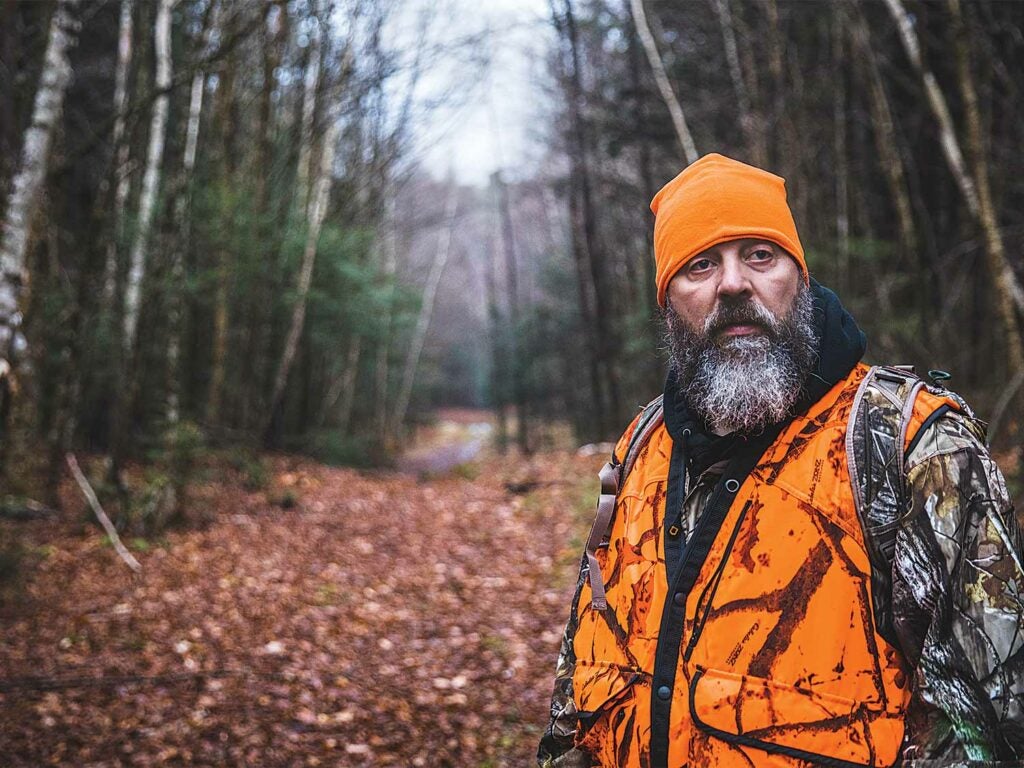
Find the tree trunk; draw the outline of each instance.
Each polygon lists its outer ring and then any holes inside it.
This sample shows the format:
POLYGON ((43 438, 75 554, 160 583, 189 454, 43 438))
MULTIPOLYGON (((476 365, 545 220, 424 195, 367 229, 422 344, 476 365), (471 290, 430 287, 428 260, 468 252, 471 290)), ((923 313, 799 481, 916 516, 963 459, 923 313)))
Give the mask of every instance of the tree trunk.
POLYGON ((434 308, 437 290, 450 255, 452 234, 454 227, 458 201, 458 192, 453 180, 449 180, 448 199, 433 261, 427 279, 416 324, 406 358, 400 388, 391 417, 391 436, 397 440, 407 412, 422 350, 434 308))
MULTIPOLYGON (((219 243, 213 254, 215 279, 210 381, 206 412, 206 422, 215 428, 224 418, 222 410, 226 377, 230 308, 230 278, 232 262, 231 253, 228 247, 219 243)), ((234 181, 235 164, 234 159, 235 125, 233 110, 237 60, 236 53, 231 53, 218 76, 219 81, 216 94, 215 121, 219 129, 220 139, 220 182, 230 188, 234 181)), ((222 225, 225 231, 231 232, 231 211, 224 211, 222 225)), ((230 35, 234 31, 230 22, 225 22, 225 33, 230 35)), ((221 194, 222 201, 227 195, 221 194)))
POLYGON ((264 7, 261 39, 263 74, 257 115, 255 165, 251 173, 255 178, 254 222, 257 235, 255 258, 266 267, 257 271, 253 288, 244 299, 244 320, 245 332, 241 370, 244 381, 249 382, 245 392, 246 412, 259 412, 261 403, 266 396, 268 381, 273 372, 272 351, 274 298, 283 286, 276 284, 277 269, 271 266, 278 260, 278 236, 279 228, 271 198, 271 184, 273 165, 273 135, 274 121, 273 98, 281 56, 281 41, 286 25, 286 4, 266 0, 264 7))
POLYGON ((20 167, 14 176, 2 225, 2 238, 0 242, 0 475, 5 470, 6 448, 8 444, 7 423, 13 390, 11 378, 24 342, 20 331, 21 317, 19 306, 28 277, 27 266, 31 227, 38 208, 54 132, 60 119, 65 92, 72 76, 68 55, 77 40, 78 22, 75 16, 79 0, 60 0, 51 18, 48 41, 33 107, 32 118, 24 136, 20 167))
POLYGON ((768 161, 763 133, 754 114, 749 94, 743 77, 730 5, 730 0, 715 0, 715 7, 723 37, 724 47, 730 75, 737 100, 743 134, 754 165, 764 168, 768 161))
POLYGON ((129 426, 136 395, 136 370, 137 333, 140 305, 141 289, 145 271, 145 259, 160 180, 165 144, 170 89, 172 82, 171 55, 171 12, 174 0, 160 0, 155 25, 156 86, 159 93, 153 103, 146 165, 140 197, 137 228, 129 259, 129 267, 123 307, 121 347, 119 354, 116 398, 113 417, 111 458, 108 478, 119 490, 122 501, 122 510, 127 510, 128 496, 121 474, 121 469, 129 444, 129 426))
POLYGON ((377 435, 382 444, 387 442, 389 374, 393 305, 395 292, 392 285, 397 267, 397 239, 395 209, 395 203, 390 186, 383 184, 385 212, 381 225, 382 250, 382 276, 385 283, 385 305, 379 344, 377 350, 374 383, 374 422, 377 435))
POLYGON ((498 172, 493 175, 501 224, 502 244, 506 265, 506 288, 508 299, 508 347, 506 351, 512 387, 512 398, 515 409, 516 421, 516 442, 519 449, 524 455, 530 452, 528 425, 528 406, 524 382, 524 372, 525 360, 520 351, 520 335, 522 331, 520 320, 520 302, 518 258, 507 186, 498 172))
POLYGON ((336 119, 332 120, 323 144, 316 186, 307 213, 308 229, 302 264, 298 283, 296 300, 292 315, 289 331, 275 379, 271 398, 263 431, 265 441, 273 437, 269 432, 275 415, 282 406, 285 387, 304 326, 308 298, 322 225, 328 204, 333 173, 334 154, 339 125, 336 119))
POLYGON ((487 311, 491 358, 490 377, 491 400, 495 410, 497 422, 495 440, 496 446, 503 454, 508 448, 508 415, 505 377, 507 357, 503 352, 503 326, 500 307, 495 264, 498 248, 497 226, 491 230, 491 247, 487 249, 484 276, 487 299, 487 311))
POLYGON ((14 177, 3 223, 2 239, 0 243, 0 380, 6 380, 15 364, 16 340, 20 323, 19 303, 27 278, 27 258, 32 224, 43 185, 54 131, 60 118, 65 92, 72 76, 68 55, 77 40, 78 22, 75 16, 79 0, 60 0, 51 18, 47 48, 35 98, 32 117, 24 136, 21 165, 14 177))
POLYGON ((299 156, 296 174, 294 210, 305 211, 309 194, 309 179, 311 163, 315 112, 320 76, 321 39, 322 33, 318 25, 311 38, 308 60, 305 75, 299 145, 299 156))
POLYGON ((154 101, 150 130, 146 165, 139 206, 138 225, 131 252, 128 280, 126 287, 124 323, 124 354, 128 360, 134 352, 139 314, 141 288, 144 276, 146 253, 160 180, 165 143, 169 102, 169 90, 172 84, 171 39, 171 11, 175 0, 160 0, 155 25, 156 87, 160 94, 154 101))
POLYGON ((859 9, 855 9, 856 16, 853 21, 852 30, 859 54, 858 58, 862 63, 867 73, 870 106, 876 146, 896 211, 900 234, 900 249, 904 258, 912 258, 918 249, 918 238, 902 162, 899 151, 893 118, 879 68, 862 13, 859 9))
POLYGON ((840 295, 846 295, 849 288, 850 242, 849 186, 849 160, 847 148, 847 84, 845 70, 844 24, 846 15, 841 7, 833 13, 831 27, 833 64, 836 81, 834 88, 833 108, 834 130, 833 152, 834 156, 836 211, 835 224, 836 228, 837 280, 840 295))
POLYGON ((606 401, 602 396, 596 404, 597 416, 594 423, 601 436, 613 433, 622 414, 614 351, 617 347, 615 328, 609 323, 613 312, 610 280, 605 259, 598 242, 597 217, 593 197, 589 159, 589 144, 583 114, 583 91, 578 38, 571 0, 565 0, 564 22, 562 31, 568 44, 570 58, 566 80, 568 88, 570 119, 569 149, 570 161, 570 213, 573 226, 574 250, 582 301, 586 301, 584 295, 591 287, 593 292, 592 322, 584 316, 584 331, 589 334, 593 352, 592 375, 600 381, 600 390, 608 395, 606 401))
MULTIPOLYGON (((1008 262, 992 206, 983 152, 978 151, 975 172, 982 171, 985 201, 983 205, 978 189, 979 179, 972 178, 965 165, 946 100, 932 72, 925 66, 913 25, 900 0, 884 0, 898 27, 905 51, 923 82, 930 108, 940 128, 941 145, 948 164, 969 209, 982 228, 985 237, 987 263, 997 290, 997 309, 1006 338, 1007 352, 1011 370, 1016 371, 1024 367, 1024 352, 1019 324, 1015 312, 1024 310, 1024 295, 1008 262)), ((970 143, 973 150, 981 150, 980 122, 975 97, 971 105, 974 89, 965 46, 957 45, 957 60, 961 89, 964 93, 970 143)), ((951 0, 950 7, 955 20, 960 18, 959 2, 951 0)))
POLYGON ((318 411, 315 423, 318 428, 322 428, 327 422, 329 412, 339 405, 338 420, 338 431, 345 434, 351 413, 342 413, 344 406, 351 404, 351 398, 348 397, 350 390, 354 390, 355 378, 361 353, 361 336, 353 335, 350 340, 348 349, 344 363, 340 372, 331 379, 318 411))
POLYGON ((762 0, 768 22, 766 33, 770 74, 772 83, 770 91, 772 95, 770 111, 771 117, 769 130, 776 138, 774 163, 780 170, 780 174, 789 181, 789 203, 797 224, 805 227, 811 223, 807 213, 807 190, 810 184, 800 183, 800 162, 804 155, 804 147, 795 125, 794 114, 801 110, 800 98, 803 90, 798 83, 793 83, 791 88, 787 88, 785 61, 785 52, 794 55, 795 41, 785 41, 778 6, 776 0, 762 0))
MULTIPOLYGON (((185 253, 190 249, 192 206, 192 179, 195 166, 206 76, 203 67, 197 67, 193 75, 190 93, 183 164, 178 182, 174 210, 176 241, 171 251, 171 279, 168 291, 169 338, 168 343, 168 398, 166 411, 168 426, 173 430, 180 420, 180 394, 181 388, 180 351, 182 340, 185 273, 185 253)), ((204 59, 211 55, 211 41, 216 35, 220 6, 216 3, 210 10, 207 23, 204 28, 198 53, 204 59)))
POLYGON ((109 315, 112 311, 117 291, 117 283, 119 255, 124 234, 125 209, 130 189, 130 170, 128 166, 130 145, 125 136, 125 119, 127 103, 127 80, 132 58, 133 18, 134 0, 121 0, 118 42, 118 55, 115 73, 115 89, 114 102, 115 120, 112 139, 114 162, 113 176, 115 188, 112 218, 112 234, 107 249, 103 288, 103 310, 109 315))
POLYGON ((669 79, 655 40, 648 24, 642 0, 630 0, 633 18, 639 35, 655 77, 655 81, 669 111, 676 134, 688 164, 692 164, 700 157, 687 124, 683 110, 669 79))
POLYGON ((1014 375, 1024 370, 1024 350, 1016 310, 1024 311, 1024 296, 1007 257, 991 190, 988 161, 980 111, 970 60, 971 56, 970 43, 959 0, 947 0, 952 15, 958 80, 964 103, 967 140, 967 151, 977 192, 977 216, 984 235, 989 270, 998 287, 997 309, 1007 330, 1008 360, 1014 375))

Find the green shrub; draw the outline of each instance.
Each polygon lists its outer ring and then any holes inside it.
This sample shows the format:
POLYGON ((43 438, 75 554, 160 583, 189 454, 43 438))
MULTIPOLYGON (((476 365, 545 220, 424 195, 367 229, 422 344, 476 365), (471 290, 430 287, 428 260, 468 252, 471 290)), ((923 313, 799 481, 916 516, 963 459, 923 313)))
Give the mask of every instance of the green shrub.
POLYGON ((360 468, 385 467, 393 465, 393 458, 379 442, 364 436, 346 436, 335 430, 322 430, 315 433, 299 447, 301 451, 326 464, 337 466, 346 466, 360 468))

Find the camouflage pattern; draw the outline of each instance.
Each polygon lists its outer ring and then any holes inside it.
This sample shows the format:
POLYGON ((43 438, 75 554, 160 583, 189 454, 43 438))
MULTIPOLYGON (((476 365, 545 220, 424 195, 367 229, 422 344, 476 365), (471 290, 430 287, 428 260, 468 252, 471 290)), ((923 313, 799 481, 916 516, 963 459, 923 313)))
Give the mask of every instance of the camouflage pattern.
POLYGON ((953 766, 968 761, 1024 760, 1024 571, 1020 557, 1024 549, 1020 528, 1001 473, 988 454, 972 420, 959 414, 950 414, 940 419, 918 444, 906 462, 911 515, 896 535, 892 590, 894 627, 906 657, 916 669, 915 692, 905 722, 904 758, 953 766))
MULTIPOLYGON (((1021 695, 1024 679, 1021 534, 1001 476, 984 447, 983 436, 968 413, 948 412, 927 428, 909 456, 903 457, 900 435, 882 426, 884 419, 865 419, 866 428, 853 436, 853 453, 866 460, 869 483, 861 523, 871 534, 865 538, 887 551, 871 555, 873 606, 878 631, 900 648, 915 674, 898 766, 998 765, 1024 755, 1024 716, 1021 695), (894 455, 900 456, 905 483, 893 488, 891 462, 894 455), (894 509, 910 509, 903 521, 879 533, 894 509)), ((583 562, 559 656, 550 722, 537 755, 541 766, 590 766, 590 756, 574 747, 578 717, 571 683, 576 663, 573 646, 579 620, 579 601, 589 574, 583 562)), ((686 498, 684 528, 692 530, 714 486, 714 467, 694 484, 686 498)), ((862 407, 884 409, 886 393, 871 392, 862 407)))

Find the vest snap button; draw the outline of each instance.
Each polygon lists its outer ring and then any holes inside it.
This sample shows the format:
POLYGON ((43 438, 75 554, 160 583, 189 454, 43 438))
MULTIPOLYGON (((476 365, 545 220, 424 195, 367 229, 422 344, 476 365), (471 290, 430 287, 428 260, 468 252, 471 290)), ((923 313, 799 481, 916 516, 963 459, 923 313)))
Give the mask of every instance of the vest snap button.
POLYGON ((676 592, 673 597, 673 601, 675 605, 680 606, 684 606, 686 601, 686 595, 682 592, 676 592))
POLYGON ((735 478, 731 478, 725 481, 725 489, 731 493, 735 493, 740 488, 740 484, 735 478))
POLYGON ((670 687, 666 686, 662 686, 658 688, 657 693, 659 699, 664 700, 670 700, 672 692, 670 687))

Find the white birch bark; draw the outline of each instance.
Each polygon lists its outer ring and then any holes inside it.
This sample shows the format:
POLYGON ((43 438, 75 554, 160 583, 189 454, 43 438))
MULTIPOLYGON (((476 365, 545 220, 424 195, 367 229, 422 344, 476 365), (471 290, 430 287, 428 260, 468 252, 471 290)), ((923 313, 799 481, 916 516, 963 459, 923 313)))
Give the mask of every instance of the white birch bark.
MULTIPOLYGON (((1006 259, 1001 237, 991 212, 991 205, 983 206, 978 192, 977 181, 968 170, 955 132, 953 120, 945 98, 932 72, 925 65, 913 24, 900 0, 884 0, 898 28, 903 46, 914 68, 922 80, 931 110, 940 127, 940 140, 944 155, 969 210, 981 226, 986 237, 991 267, 998 291, 1005 292, 1018 312, 1024 311, 1024 292, 1006 259)), ((959 4, 950 3, 953 13, 959 12, 959 4)), ((961 86, 967 82, 965 75, 961 73, 961 86)), ((1010 323, 1004 311, 1004 325, 1010 323)))
POLYGON ((309 181, 312 153, 313 122, 315 117, 317 93, 319 88, 321 45, 322 32, 317 24, 316 32, 312 36, 308 61, 305 76, 302 116, 300 130, 300 149, 297 169, 295 208, 298 212, 306 209, 309 192, 309 181))
POLYGON ((917 247, 917 235, 912 213, 912 209, 902 161, 898 149, 895 125, 879 67, 872 49, 866 22, 859 12, 852 25, 853 36, 861 55, 869 81, 870 108, 875 142, 896 210, 900 231, 900 244, 905 256, 912 256, 917 247))
POLYGON ((129 356, 134 347, 139 314, 139 300, 145 269, 145 258, 154 212, 164 150, 172 73, 171 50, 171 10, 175 0, 160 0, 155 25, 156 87, 160 94, 154 101, 150 130, 146 169, 144 175, 139 207, 138 226, 130 254, 129 271, 125 299, 124 332, 124 349, 129 356))
POLYGON ((683 110, 669 79, 655 40, 648 23, 642 0, 630 0, 637 31, 654 74, 656 83, 670 114, 676 134, 688 163, 692 163, 699 159, 699 154, 687 124, 683 110))
MULTIPOLYGON (((186 141, 183 164, 187 176, 190 176, 195 165, 201 116, 206 83, 206 73, 204 67, 198 67, 194 72, 191 85, 188 118, 186 132, 186 141)), ((210 20, 202 35, 201 50, 201 56, 204 61, 208 60, 214 53, 213 44, 219 25, 221 6, 216 0, 212 0, 215 4, 211 11, 210 20)))
POLYGON ((34 102, 32 118, 25 134, 20 167, 14 177, 3 222, 2 238, 0 242, 0 380, 11 371, 20 322, 19 301, 27 280, 26 263, 32 221, 37 210, 55 128, 60 118, 65 92, 72 76, 68 53, 77 40, 78 24, 74 14, 79 0, 60 0, 52 16, 42 70, 34 102))
POLYGON ((1003 238, 999 228, 988 172, 988 161, 982 126, 982 120, 970 61, 971 54, 968 34, 959 0, 947 0, 953 19, 958 80, 964 104, 967 148, 978 198, 977 219, 985 238, 988 266, 997 288, 997 309, 1002 319, 1006 335, 1007 355, 1011 369, 1017 372, 1024 370, 1024 348, 1017 312, 1024 309, 1024 294, 1007 257, 1003 238))
POLYGON ((955 132, 953 120, 945 98, 932 72, 925 66, 913 23, 903 6, 900 0, 884 0, 897 25, 905 52, 923 82, 927 99, 933 115, 939 124, 941 145, 948 164, 972 214, 977 215, 979 206, 977 193, 973 179, 969 175, 955 132))
POLYGON ((128 166, 130 147, 125 138, 125 121, 127 102, 127 79, 133 53, 132 45, 134 0, 121 0, 118 42, 118 55, 115 73, 115 89, 114 100, 115 120, 112 139, 114 150, 114 174, 115 186, 114 209, 112 213, 113 235, 108 243, 104 274, 103 305, 108 308, 112 306, 116 290, 118 253, 124 227, 124 212, 130 189, 130 170, 128 166))
POLYGON ((76 481, 79 485, 89 504, 103 527, 119 557, 135 572, 141 572, 141 566, 137 560, 127 549, 123 544, 112 522, 101 506, 96 495, 84 474, 81 470, 73 454, 67 453, 66 459, 76 481))
POLYGON ((289 332, 275 379, 270 408, 267 413, 267 423, 280 403, 288 376, 298 348, 298 344, 303 330, 309 292, 316 258, 318 243, 329 199, 335 150, 339 129, 338 120, 333 118, 324 141, 316 183, 307 213, 308 226, 303 258, 289 332))
MULTIPOLYGON (((181 343, 182 291, 184 280, 184 253, 188 247, 190 238, 191 180, 195 166, 206 76, 205 71, 200 67, 195 71, 192 81, 186 130, 186 142, 184 154, 179 196, 175 203, 175 230, 178 234, 178 241, 172 250, 171 273, 172 277, 169 315, 170 337, 168 343, 168 357, 169 387, 167 406, 167 418, 169 426, 174 427, 179 421, 179 363, 181 343)), ((212 55, 211 42, 218 25, 219 3, 212 9, 209 23, 203 31, 199 54, 205 59, 212 55)))
POLYGON ((437 291, 451 252, 451 242, 457 208, 458 196, 454 183, 450 181, 443 226, 439 234, 436 252, 428 275, 416 324, 406 358, 399 393, 391 417, 391 434, 397 436, 404 421, 410 400, 420 358, 434 308, 437 291))

